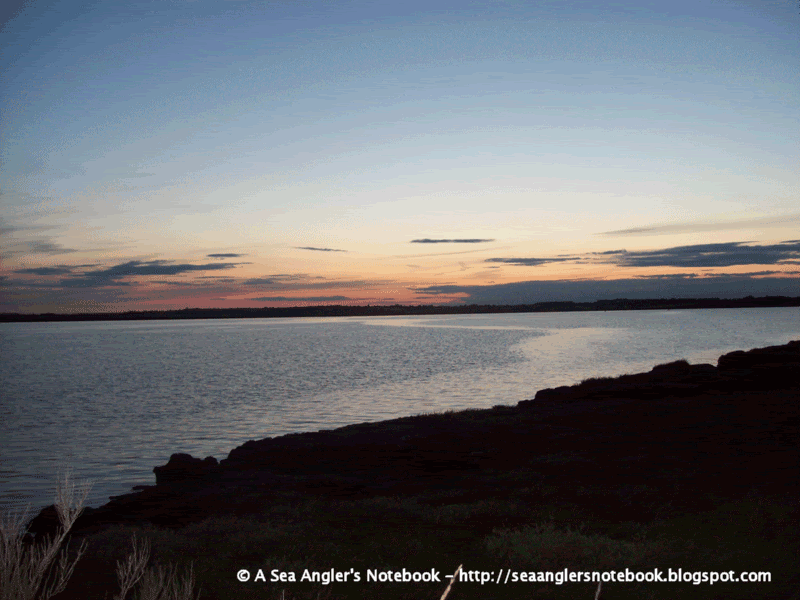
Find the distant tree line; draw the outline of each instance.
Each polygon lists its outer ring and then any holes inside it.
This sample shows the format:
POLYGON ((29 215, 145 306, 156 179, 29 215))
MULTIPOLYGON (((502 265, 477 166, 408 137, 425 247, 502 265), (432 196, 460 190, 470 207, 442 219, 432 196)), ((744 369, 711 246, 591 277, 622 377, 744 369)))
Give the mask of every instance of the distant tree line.
POLYGON ((602 300, 591 302, 546 302, 516 305, 407 305, 354 306, 334 305, 276 308, 187 308, 179 310, 155 310, 106 313, 57 314, 53 313, 37 314, 0 313, 0 322, 89 321, 130 320, 221 319, 259 318, 337 317, 445 315, 508 313, 596 311, 686 309, 740 308, 763 307, 800 307, 800 297, 773 296, 759 297, 748 296, 740 299, 722 299, 716 298, 624 299, 602 300))

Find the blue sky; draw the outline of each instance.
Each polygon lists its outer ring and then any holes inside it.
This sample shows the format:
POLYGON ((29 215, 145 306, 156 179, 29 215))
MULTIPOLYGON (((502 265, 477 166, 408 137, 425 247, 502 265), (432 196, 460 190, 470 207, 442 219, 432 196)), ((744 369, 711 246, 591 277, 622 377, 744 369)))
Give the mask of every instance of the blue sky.
POLYGON ((0 199, 0 310, 26 312, 338 303, 533 302, 563 293, 563 299, 588 300, 621 295, 736 295, 800 292, 800 159, 800 17, 795 1, 591 2, 252 2, 248 1, 84 2, 24 2, 3 10, 0 199))

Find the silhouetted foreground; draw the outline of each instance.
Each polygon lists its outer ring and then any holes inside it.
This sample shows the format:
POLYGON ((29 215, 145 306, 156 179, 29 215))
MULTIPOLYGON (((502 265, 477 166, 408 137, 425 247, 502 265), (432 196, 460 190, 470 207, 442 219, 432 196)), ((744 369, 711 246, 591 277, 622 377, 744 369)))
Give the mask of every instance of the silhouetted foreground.
POLYGON ((800 307, 800 297, 770 296, 757 298, 749 296, 741 299, 721 299, 717 298, 695 299, 619 299, 590 302, 548 302, 518 305, 431 305, 349 306, 337 305, 278 308, 259 308, 211 309, 189 308, 178 310, 150 311, 135 311, 107 313, 57 314, 52 313, 38 314, 0 313, 0 322, 88 321, 133 320, 216 319, 263 318, 335 317, 441 315, 546 312, 687 309, 739 308, 768 307, 800 307))
MULTIPOLYGON (((107 599, 114 585, 114 561, 129 553, 131 535, 150 538, 162 561, 193 561, 204 599, 295 598, 439 598, 445 585, 289 583, 275 580, 241 583, 235 577, 240 568, 301 573, 310 570, 422 569, 508 569, 535 571, 677 568, 699 572, 770 572, 770 584, 603 583, 603 597, 633 599, 795 599, 800 594, 800 343, 726 354, 713 366, 678 362, 657 366, 647 373, 588 380, 577 386, 543 390, 514 406, 419 416, 246 442, 221 462, 174 453, 167 464, 154 469, 157 485, 141 486, 97 509, 87 509, 72 529, 90 543, 62 599, 107 599)), ((488 586, 458 582, 453 599, 593 598, 597 584, 488 586)), ((48 532, 55 517, 51 506, 30 522, 30 533, 48 532)))

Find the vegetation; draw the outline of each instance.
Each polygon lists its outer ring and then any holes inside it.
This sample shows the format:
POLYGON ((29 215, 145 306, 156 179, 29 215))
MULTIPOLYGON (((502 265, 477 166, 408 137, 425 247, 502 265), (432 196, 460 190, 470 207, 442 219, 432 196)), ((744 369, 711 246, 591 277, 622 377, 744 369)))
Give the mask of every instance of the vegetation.
MULTIPOLYGON (((27 511, 3 515, 0 519, 0 600, 47 600, 62 593, 67 587, 79 561, 86 551, 88 542, 85 538, 76 552, 69 552, 68 536, 82 510, 90 488, 89 484, 81 485, 77 491, 75 485, 66 474, 58 483, 55 504, 60 524, 57 533, 42 540, 31 539, 26 534, 27 511)), ((149 541, 138 542, 133 534, 133 551, 124 559, 117 562, 116 569, 120 591, 114 596, 114 600, 125 600, 138 583, 136 598, 140 600, 197 600, 194 593, 195 579, 191 566, 183 578, 179 576, 175 567, 148 566, 150 555, 149 541)))
POLYGON ((60 526, 56 534, 36 543, 25 539, 26 512, 3 515, 0 519, 0 600, 46 600, 63 591, 78 561, 86 548, 85 543, 81 545, 74 557, 70 561, 66 547, 62 553, 62 547, 72 526, 79 515, 89 491, 89 486, 85 486, 76 494, 75 486, 66 475, 58 484, 55 504, 60 522, 60 526))
MULTIPOLYGON (((86 537, 87 550, 66 593, 58 599, 104 599, 114 587, 113 569, 130 553, 130 538, 150 538, 155 558, 162 563, 191 560, 205 599, 265 598, 275 600, 359 598, 406 599, 439 599, 448 581, 443 577, 463 563, 464 571, 510 569, 517 571, 608 570, 684 569, 694 571, 770 571, 772 583, 720 583, 713 586, 682 583, 603 583, 603 597, 628 599, 791 598, 797 586, 798 509, 787 500, 751 494, 732 503, 702 497, 703 510, 686 512, 670 505, 675 495, 647 487, 610 486, 607 491, 576 486, 570 491, 543 483, 512 489, 508 496, 500 491, 514 480, 530 479, 530 473, 510 472, 497 481, 497 489, 481 492, 468 486, 425 490, 413 495, 339 499, 278 491, 267 497, 231 497, 230 512, 177 529, 140 525, 116 525, 86 537), (426 572, 433 568, 441 571, 442 583, 366 583, 367 570, 403 570, 426 572), (332 569, 343 572, 353 569, 363 574, 360 583, 329 583, 301 581, 304 573, 323 573, 332 569), (637 502, 658 517, 646 522, 628 520, 637 502), (272 571, 295 574, 297 582, 271 581, 272 571), (237 582, 236 573, 245 568, 253 575, 248 583, 237 582), (255 581, 257 570, 262 569, 266 580, 255 581), (593 506, 602 506, 606 511, 592 511, 593 506)), ((448 599, 593 598, 598 584, 517 583, 504 585, 455 582, 448 599)))

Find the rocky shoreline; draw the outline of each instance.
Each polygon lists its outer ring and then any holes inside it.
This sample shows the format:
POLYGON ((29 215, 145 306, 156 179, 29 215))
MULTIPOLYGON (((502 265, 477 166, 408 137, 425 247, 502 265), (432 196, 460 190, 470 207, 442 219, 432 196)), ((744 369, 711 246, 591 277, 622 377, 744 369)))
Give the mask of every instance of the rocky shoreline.
MULTIPOLYGON (((73 533, 89 534, 112 524, 149 524, 177 529, 218 514, 245 514, 261 510, 273 495, 288 492, 321 498, 344 499, 413 495, 432 488, 453 488, 473 497, 495 497, 527 482, 545 482, 561 488, 612 489, 645 483, 659 494, 670 490, 674 510, 695 509, 704 497, 740 497, 755 490, 797 498, 800 485, 800 340, 783 345, 723 355, 716 365, 690 365, 684 361, 657 366, 647 373, 589 380, 575 386, 542 390, 532 399, 510 406, 411 417, 246 442, 221 461, 174 453, 166 465, 155 467, 156 485, 134 487, 135 492, 115 497, 98 509, 86 509, 73 528, 73 533), (508 473, 523 473, 518 482, 501 483, 508 473)), ((30 523, 28 532, 37 535, 49 532, 55 523, 54 507, 47 507, 30 523)), ((647 520, 647 501, 636 509, 647 520)))

